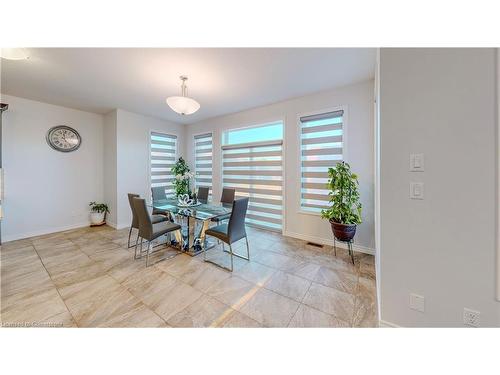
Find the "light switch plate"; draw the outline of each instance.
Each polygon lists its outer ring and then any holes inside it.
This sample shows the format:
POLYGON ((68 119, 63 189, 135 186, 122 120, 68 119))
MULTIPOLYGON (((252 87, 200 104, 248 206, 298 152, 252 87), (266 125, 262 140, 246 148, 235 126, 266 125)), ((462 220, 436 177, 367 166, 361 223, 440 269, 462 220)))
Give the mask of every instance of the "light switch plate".
POLYGON ((410 154, 410 171, 415 172, 423 172, 424 170, 424 154, 410 154))
POLYGON ((409 304, 410 308, 417 311, 421 312, 425 312, 425 300, 424 296, 419 295, 412 293, 410 295, 409 304))
POLYGON ((420 182, 411 182, 410 185, 410 199, 414 199, 423 200, 424 198, 424 183, 420 182))

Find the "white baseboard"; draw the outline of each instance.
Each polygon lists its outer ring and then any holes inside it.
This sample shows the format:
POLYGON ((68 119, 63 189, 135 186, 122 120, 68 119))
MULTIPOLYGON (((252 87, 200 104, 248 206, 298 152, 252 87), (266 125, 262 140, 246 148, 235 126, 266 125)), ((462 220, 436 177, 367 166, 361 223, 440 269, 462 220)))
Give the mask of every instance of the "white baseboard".
POLYGON ((22 239, 43 235, 59 232, 86 227, 90 226, 90 222, 82 222, 84 223, 79 223, 65 226, 48 228, 35 231, 14 234, 12 235, 2 236, 2 242, 7 242, 22 239))
MULTIPOLYGON (((291 237, 315 243, 332 246, 333 244, 333 238, 329 238, 327 239, 292 232, 286 231, 282 234, 285 236, 291 237)), ((354 251, 372 255, 375 255, 375 250, 361 245, 353 244, 354 251)), ((347 249, 347 244, 342 242, 337 241, 337 246, 341 248, 347 249)))
POLYGON ((401 328, 400 326, 393 323, 382 320, 379 320, 379 327, 382 328, 401 328))
POLYGON ((122 223, 123 224, 117 224, 113 222, 109 221, 107 221, 106 224, 111 227, 117 230, 123 229, 125 228, 129 228, 130 226, 130 224, 126 224, 122 223))
POLYGON ((114 228, 118 230, 126 228, 130 228, 130 223, 120 223, 122 224, 117 224, 114 228))
POLYGON ((117 229, 117 224, 108 220, 106 222, 107 225, 115 229, 117 229))

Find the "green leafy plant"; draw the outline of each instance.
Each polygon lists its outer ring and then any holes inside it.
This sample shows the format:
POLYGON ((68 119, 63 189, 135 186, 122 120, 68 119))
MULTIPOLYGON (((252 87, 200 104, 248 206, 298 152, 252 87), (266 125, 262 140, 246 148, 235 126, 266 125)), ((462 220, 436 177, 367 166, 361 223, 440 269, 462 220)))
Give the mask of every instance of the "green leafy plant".
POLYGON ((91 211, 93 212, 102 213, 110 213, 108 205, 103 203, 90 202, 89 205, 91 207, 91 211))
POLYGON ((358 176, 351 172, 349 164, 344 162, 340 162, 335 167, 328 170, 329 178, 328 186, 331 191, 329 192, 331 206, 329 209, 323 210, 321 214, 323 218, 328 219, 341 224, 361 224, 361 212, 362 206, 359 200, 360 196, 358 189, 359 185, 358 176))
POLYGON ((189 171, 190 169, 185 160, 181 156, 171 169, 172 173, 175 175, 175 179, 173 182, 176 196, 184 194, 190 194, 190 179, 195 175, 189 171))

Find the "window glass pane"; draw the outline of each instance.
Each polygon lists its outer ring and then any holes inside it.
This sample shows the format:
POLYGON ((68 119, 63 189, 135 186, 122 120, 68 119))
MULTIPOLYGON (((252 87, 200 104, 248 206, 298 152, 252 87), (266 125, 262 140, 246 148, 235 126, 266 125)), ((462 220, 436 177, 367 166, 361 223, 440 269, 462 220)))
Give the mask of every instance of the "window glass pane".
POLYGON ((225 145, 258 142, 273 140, 281 140, 283 137, 283 125, 282 121, 277 123, 267 124, 262 126, 249 128, 230 130, 225 132, 223 136, 223 144, 225 145))

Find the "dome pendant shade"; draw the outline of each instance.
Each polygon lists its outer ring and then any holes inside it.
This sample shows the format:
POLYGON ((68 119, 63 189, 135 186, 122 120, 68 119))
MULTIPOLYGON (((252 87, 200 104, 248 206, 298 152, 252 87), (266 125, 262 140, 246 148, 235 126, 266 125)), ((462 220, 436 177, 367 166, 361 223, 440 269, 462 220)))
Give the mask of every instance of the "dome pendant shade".
POLYGON ((0 57, 4 59, 11 60, 25 60, 29 59, 29 55, 28 51, 24 48, 1 48, 0 51, 0 57))
POLYGON ((182 96, 174 96, 166 98, 166 102, 171 109, 176 112, 182 115, 189 115, 194 113, 199 110, 200 104, 195 100, 187 96, 187 87, 185 82, 188 78, 182 75, 180 78, 182 82, 181 88, 182 90, 182 96))
POLYGON ((199 110, 200 104, 195 100, 188 97, 182 96, 173 96, 166 99, 166 102, 171 109, 178 113, 182 115, 189 115, 194 113, 199 110))

